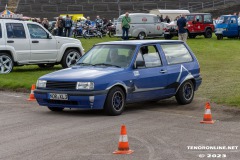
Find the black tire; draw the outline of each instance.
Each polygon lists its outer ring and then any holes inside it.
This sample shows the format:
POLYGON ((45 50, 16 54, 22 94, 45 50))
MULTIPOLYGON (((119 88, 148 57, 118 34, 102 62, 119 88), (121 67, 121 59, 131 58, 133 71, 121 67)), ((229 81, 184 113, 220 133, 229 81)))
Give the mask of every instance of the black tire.
POLYGON ((172 39, 173 36, 171 35, 166 34, 165 36, 164 34, 164 38, 167 39, 172 39))
POLYGON ((141 40, 145 39, 146 37, 146 36, 145 32, 140 32, 138 35, 138 39, 141 40))
POLYGON ((105 102, 104 109, 105 113, 108 115, 112 116, 116 116, 122 114, 123 111, 125 106, 125 94, 123 90, 119 87, 115 87, 113 88, 109 91, 105 102))
POLYGON ((212 38, 212 30, 211 29, 207 29, 205 32, 204 37, 207 38, 212 38))
POLYGON ((197 38, 196 37, 196 35, 190 34, 187 36, 191 39, 197 38))
POLYGON ((75 60, 77 61, 81 56, 80 52, 78 50, 74 49, 70 49, 66 50, 63 56, 61 63, 62 67, 65 68, 71 67, 73 65, 75 64, 72 64, 72 61, 75 60), (70 58, 71 57, 73 58, 70 58))
POLYGON ((10 73, 13 69, 14 63, 12 58, 9 54, 5 53, 0 53, 0 74, 5 74, 10 73))
POLYGON ((179 104, 183 105, 191 103, 194 97, 194 86, 191 80, 189 80, 187 81, 182 84, 177 92, 176 96, 175 94, 176 99, 179 104))
POLYGON ((50 63, 48 64, 38 64, 39 68, 53 68, 54 66, 55 65, 50 63))
POLYGON ((54 112, 60 112, 64 110, 64 108, 54 107, 48 107, 48 109, 54 112))
POLYGON ((222 40, 223 39, 223 35, 219 34, 217 36, 217 40, 222 40))

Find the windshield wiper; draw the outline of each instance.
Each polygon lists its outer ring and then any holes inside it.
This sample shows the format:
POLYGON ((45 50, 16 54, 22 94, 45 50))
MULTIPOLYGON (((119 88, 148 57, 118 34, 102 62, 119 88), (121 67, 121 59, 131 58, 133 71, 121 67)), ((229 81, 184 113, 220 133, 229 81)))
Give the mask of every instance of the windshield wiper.
POLYGON ((89 66, 90 65, 91 66, 95 66, 93 64, 87 63, 78 63, 75 65, 82 65, 86 66, 84 65, 89 66))
POLYGON ((94 64, 94 66, 99 65, 111 66, 121 68, 120 66, 112 64, 102 63, 96 63, 98 64, 94 64))

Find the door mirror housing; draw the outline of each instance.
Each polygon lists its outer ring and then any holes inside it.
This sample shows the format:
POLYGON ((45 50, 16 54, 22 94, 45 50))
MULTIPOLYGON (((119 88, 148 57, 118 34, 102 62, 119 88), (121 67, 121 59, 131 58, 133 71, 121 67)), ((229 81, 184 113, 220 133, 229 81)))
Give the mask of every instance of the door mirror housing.
POLYGON ((47 34, 47 39, 52 39, 51 35, 48 33, 47 34))
POLYGON ((145 67, 145 61, 136 61, 136 65, 135 68, 138 68, 145 67))

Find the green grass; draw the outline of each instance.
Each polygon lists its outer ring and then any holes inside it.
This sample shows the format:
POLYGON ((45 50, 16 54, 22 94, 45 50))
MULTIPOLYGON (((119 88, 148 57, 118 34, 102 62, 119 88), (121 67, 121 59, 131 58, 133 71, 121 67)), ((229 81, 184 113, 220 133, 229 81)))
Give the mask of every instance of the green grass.
MULTIPOLYGON (((240 72, 240 57, 239 53, 240 45, 240 40, 236 39, 225 39, 221 41, 218 41, 215 36, 211 39, 206 39, 202 36, 195 39, 188 39, 187 43, 193 51, 199 60, 203 82, 199 89, 196 93, 198 97, 206 98, 217 103, 240 107, 240 82, 239 78, 240 72)), ((39 66, 29 65, 31 66, 15 67, 12 73, 4 75, 0 75, 0 89, 7 89, 22 90, 29 91, 31 84, 35 84, 37 79, 41 76, 48 73, 61 69, 60 65, 56 66, 52 69, 41 69, 37 67, 39 66)), ((89 50, 93 44, 105 41, 120 40, 116 38, 112 38, 104 37, 103 39, 93 38, 89 40, 81 39, 85 51, 89 50)))

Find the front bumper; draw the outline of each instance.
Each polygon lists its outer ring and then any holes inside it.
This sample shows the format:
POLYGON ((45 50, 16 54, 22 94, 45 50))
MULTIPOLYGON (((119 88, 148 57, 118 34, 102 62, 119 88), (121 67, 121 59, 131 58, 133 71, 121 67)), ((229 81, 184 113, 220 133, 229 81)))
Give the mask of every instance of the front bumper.
POLYGON ((36 89, 34 92, 34 95, 38 103, 42 106, 53 107, 70 108, 89 109, 103 109, 105 101, 107 94, 107 90, 101 91, 88 91, 84 92, 78 91, 73 91, 45 90, 36 89), (49 95, 50 93, 67 94, 68 96, 68 100, 52 100, 49 95))

